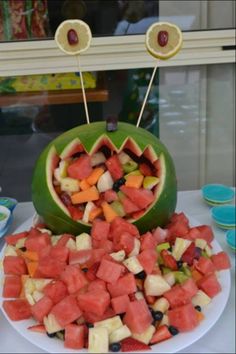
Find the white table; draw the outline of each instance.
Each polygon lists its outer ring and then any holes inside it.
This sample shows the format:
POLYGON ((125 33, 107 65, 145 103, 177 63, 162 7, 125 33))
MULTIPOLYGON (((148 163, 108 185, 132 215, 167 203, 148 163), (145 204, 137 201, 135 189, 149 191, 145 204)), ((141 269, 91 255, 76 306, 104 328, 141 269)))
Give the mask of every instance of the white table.
MULTIPOLYGON (((215 227, 211 219, 210 213, 210 209, 202 200, 200 191, 187 191, 178 193, 178 198, 177 211, 183 211, 199 221, 200 223, 212 225, 215 233, 215 237, 225 251, 227 251, 230 257, 232 265, 231 274, 231 281, 232 285, 229 299, 225 309, 222 315, 216 324, 199 340, 189 347, 179 353, 235 353, 235 255, 228 247, 225 242, 225 232, 215 227)), ((45 352, 27 341, 16 332, 6 320, 1 312, 0 314, 0 353, 45 353, 45 352)), ((14 212, 14 221, 12 226, 10 232, 14 232, 14 230, 35 213, 31 202, 19 203, 14 212)), ((3 245, 3 240, 0 240, 0 250, 3 245)))

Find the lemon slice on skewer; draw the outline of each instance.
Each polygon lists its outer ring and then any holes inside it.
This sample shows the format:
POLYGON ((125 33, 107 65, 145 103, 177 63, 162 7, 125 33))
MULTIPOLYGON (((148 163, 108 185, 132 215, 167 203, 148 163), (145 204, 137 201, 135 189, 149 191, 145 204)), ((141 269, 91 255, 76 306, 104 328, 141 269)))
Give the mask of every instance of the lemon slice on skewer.
POLYGON ((92 36, 89 26, 84 22, 80 20, 66 20, 60 24, 56 31, 55 36, 55 40, 58 46, 61 50, 67 54, 72 55, 76 55, 81 53, 85 51, 89 48, 91 42, 92 36))
POLYGON ((154 24, 150 26, 146 33, 145 41, 147 49, 150 54, 156 58, 164 60, 170 58, 176 54, 181 48, 183 40, 182 37, 182 33, 180 29, 176 25, 165 22, 154 23, 154 24))

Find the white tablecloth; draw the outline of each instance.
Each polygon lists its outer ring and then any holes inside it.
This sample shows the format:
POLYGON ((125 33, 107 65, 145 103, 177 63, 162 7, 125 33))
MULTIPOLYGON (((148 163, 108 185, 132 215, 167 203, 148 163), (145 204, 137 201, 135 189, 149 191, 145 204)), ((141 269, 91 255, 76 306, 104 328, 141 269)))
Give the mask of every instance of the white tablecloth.
MULTIPOLYGON (((178 353, 235 353, 235 254, 227 247, 225 240, 225 232, 216 227, 211 220, 210 209, 202 200, 200 191, 186 191, 178 193, 178 198, 177 211, 183 211, 203 224, 208 224, 213 226, 215 237, 225 251, 227 251, 230 257, 232 265, 231 274, 231 291, 229 299, 225 309, 219 320, 217 322, 202 338, 189 347, 178 353)), ((44 351, 30 343, 14 330, 4 317, 0 311, 0 353, 44 353, 44 351)), ((19 203, 14 212, 14 221, 10 231, 11 233, 26 220, 34 214, 32 203, 28 202, 23 203, 19 203)), ((0 249, 2 248, 4 240, 0 239, 0 249)))

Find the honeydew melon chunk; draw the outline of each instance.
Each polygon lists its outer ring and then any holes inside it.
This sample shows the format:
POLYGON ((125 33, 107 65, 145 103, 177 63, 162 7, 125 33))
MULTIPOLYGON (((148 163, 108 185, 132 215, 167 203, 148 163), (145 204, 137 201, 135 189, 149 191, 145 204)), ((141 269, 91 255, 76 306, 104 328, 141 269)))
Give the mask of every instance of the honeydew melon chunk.
POLYGON ((131 159, 129 155, 122 151, 117 155, 119 160, 122 166, 123 165, 124 165, 130 161, 131 159))
POLYGON ((205 246, 205 251, 207 256, 210 257, 211 257, 213 253, 211 248, 210 248, 208 244, 205 246))
POLYGON ((94 326, 95 328, 100 327, 105 328, 109 331, 108 332, 109 335, 114 331, 119 328, 123 326, 123 324, 121 320, 120 316, 114 316, 114 317, 104 320, 97 322, 94 323, 94 326))
POLYGON ((160 296, 166 292, 167 291, 171 289, 171 287, 163 277, 159 275, 147 275, 147 276, 144 282, 145 294, 147 295, 156 296, 160 296))
POLYGON ((106 159, 105 155, 101 152, 96 152, 98 153, 94 153, 91 157, 91 166, 93 167, 101 164, 105 162, 106 160, 106 159))
POLYGON ((76 248, 77 250, 81 250, 92 249, 92 240, 90 235, 86 233, 81 233, 80 235, 76 236, 76 248))
POLYGON ((61 179, 61 183, 60 186, 62 191, 71 193, 76 192, 78 192, 80 188, 79 187, 79 181, 76 179, 70 177, 66 177, 61 179))
POLYGON ((171 287, 175 284, 176 280, 174 272, 170 272, 166 274, 165 273, 164 278, 166 281, 171 287))
POLYGON ((123 325, 123 326, 117 329, 110 334, 109 338, 109 342, 112 343, 120 342, 122 340, 131 336, 131 331, 129 329, 126 325, 123 325))
POLYGON ((97 327, 95 328, 89 328, 89 334, 88 336, 89 340, 88 347, 88 352, 91 353, 107 353, 109 349, 109 334, 107 328, 103 327, 97 327))
POLYGON ((141 273, 139 272, 143 271, 143 267, 142 266, 138 260, 136 256, 132 256, 132 257, 127 258, 123 263, 126 267, 131 273, 136 274, 141 273))
POLYGON ((172 254, 174 258, 178 261, 179 261, 184 253, 190 245, 192 241, 185 239, 177 237, 175 241, 175 243, 172 250, 172 254))
POLYGON ((125 173, 129 173, 137 169, 138 165, 136 162, 130 159, 130 160, 123 165, 122 166, 123 170, 125 173))
POLYGON ((145 176, 143 182, 143 187, 146 189, 152 190, 153 186, 154 187, 159 183, 160 179, 158 177, 150 176, 145 176))
POLYGON ((123 206, 119 201, 115 200, 116 201, 113 201, 110 205, 112 208, 117 214, 118 215, 121 217, 125 216, 126 214, 124 210, 123 206))
POLYGON ((63 235, 53 235, 51 238, 52 247, 53 246, 55 246, 58 242, 62 236, 63 235))
POLYGON ((162 250, 168 250, 170 248, 170 244, 169 242, 165 242, 163 243, 162 243, 156 246, 156 251, 159 253, 161 253, 162 250))
POLYGON ((140 241, 136 238, 134 238, 134 247, 132 251, 128 254, 128 258, 129 257, 137 256, 139 253, 141 245, 140 241))
POLYGON ((66 245, 67 248, 72 251, 77 250, 76 243, 71 237, 67 242, 66 245))
POLYGON ((159 327, 164 325, 169 326, 170 325, 169 318, 167 314, 164 314, 164 315, 160 323, 159 322, 159 327))
POLYGON ((137 291, 135 294, 135 298, 138 300, 144 299, 144 296, 142 291, 137 291))
POLYGON ((149 344, 150 341, 156 329, 155 328, 153 325, 150 325, 144 332, 139 334, 137 333, 132 333, 132 337, 137 340, 145 344, 149 344))
POLYGON ((58 166, 54 171, 54 175, 55 179, 59 182, 61 182, 61 179, 65 178, 66 176, 67 178, 67 169, 69 165, 69 161, 67 160, 61 160, 59 164, 59 168, 58 166))
POLYGON ((203 250, 204 250, 207 244, 207 241, 203 239, 197 238, 195 241, 195 246, 201 248, 203 250))
POLYGON ((157 299, 153 305, 152 304, 152 309, 155 311, 159 311, 163 313, 164 313, 169 309, 170 305, 167 299, 163 297, 162 297, 158 299, 157 299))
POLYGON ((142 175, 140 171, 139 170, 135 170, 125 175, 124 178, 126 179, 130 176, 141 176, 142 175))
POLYGON ((100 193, 105 192, 107 190, 112 189, 113 185, 113 180, 109 171, 106 171, 106 172, 102 174, 97 183, 97 188, 99 192, 100 193))
POLYGON ((44 298, 44 294, 41 292, 37 290, 35 290, 32 295, 33 298, 35 302, 38 302, 43 296, 44 298))
POLYGON ((202 307, 206 306, 211 302, 211 298, 204 292, 202 290, 198 290, 196 294, 196 295, 193 296, 191 301, 194 306, 198 306, 202 307))

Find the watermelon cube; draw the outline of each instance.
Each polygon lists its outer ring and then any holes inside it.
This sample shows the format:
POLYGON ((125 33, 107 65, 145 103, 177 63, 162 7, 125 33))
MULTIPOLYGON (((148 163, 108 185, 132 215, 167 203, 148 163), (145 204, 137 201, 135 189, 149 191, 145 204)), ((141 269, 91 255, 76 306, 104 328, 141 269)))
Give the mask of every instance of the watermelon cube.
POLYGON ((62 328, 78 319, 82 314, 82 312, 75 297, 71 295, 69 295, 62 300, 53 307, 50 313, 55 316, 56 319, 59 324, 62 328))
POLYGON ((213 273, 215 271, 215 267, 212 261, 209 259, 205 257, 201 256, 198 261, 195 265, 195 267, 200 273, 204 274, 213 273))
POLYGON ((123 270, 123 266, 117 263, 104 259, 101 262, 97 272, 96 275, 98 278, 103 280, 106 282, 110 283, 114 283, 119 279, 121 275, 123 270))
POLYGON ((91 231, 91 235, 94 240, 99 240, 97 241, 105 240, 107 239, 110 231, 110 223, 106 222, 107 221, 98 220, 94 220, 91 231))
POLYGON ((189 303, 191 298, 190 297, 188 293, 178 284, 174 286, 169 290, 163 294, 164 298, 166 298, 167 299, 169 303, 171 308, 175 308, 186 304, 189 303))
POLYGON ((84 325, 68 324, 69 325, 65 326, 65 337, 64 346, 67 348, 76 349, 80 349, 84 348, 85 331, 85 327, 84 325))
POLYGON ((221 286, 216 277, 215 273, 211 273, 204 276, 199 280, 198 280, 197 284, 199 288, 200 289, 205 292, 208 296, 212 298, 218 294, 221 290, 221 286))
POLYGON ((141 209, 143 209, 147 207, 153 202, 155 198, 153 193, 150 190, 142 188, 137 189, 139 188, 128 187, 124 185, 120 187, 121 191, 135 204, 141 209))
POLYGON ((7 274, 16 275, 20 275, 27 274, 27 268, 24 259, 18 256, 5 256, 3 260, 3 265, 4 273, 7 274))
POLYGON ((213 263, 217 271, 228 269, 232 266, 231 265, 229 257, 227 253, 222 251, 223 252, 220 252, 211 256, 211 260, 213 263))
POLYGON ((86 285, 87 285, 88 282, 82 270, 76 265, 67 265, 65 269, 61 274, 60 277, 67 287, 69 294, 73 294, 75 293, 86 285))
POLYGON ((13 276, 9 276, 5 277, 4 281, 3 292, 2 296, 6 298, 16 298, 20 296, 22 286, 21 277, 16 275, 11 275, 13 276))
POLYGON ((155 249, 156 246, 158 242, 157 241, 154 236, 153 236, 151 232, 146 232, 148 233, 142 234, 140 239, 141 243, 141 251, 145 250, 146 249, 155 249))
POLYGON ((62 299, 68 295, 67 287, 66 286, 62 281, 58 280, 54 281, 53 281, 46 285, 43 289, 43 293, 47 296, 52 300, 54 304, 56 304, 62 300, 62 299))
POLYGON ((48 314, 51 310, 53 306, 54 305, 52 300, 47 296, 43 296, 42 298, 33 305, 32 304, 31 310, 33 317, 40 323, 44 322, 43 321, 44 316, 47 316, 48 314))
POLYGON ((131 273, 129 273, 119 278, 116 283, 110 284, 107 285, 108 290, 113 298, 121 295, 128 295, 133 293, 137 291, 137 288, 135 278, 133 274, 131 273))
POLYGON ((23 299, 17 299, 15 300, 7 300, 3 301, 3 308, 6 313, 11 320, 14 321, 18 321, 26 319, 29 319, 31 316, 31 309, 29 304, 27 300, 23 299))
POLYGON ((125 232, 125 231, 121 233, 121 235, 114 236, 113 241, 113 246, 115 251, 123 250, 125 251, 127 255, 132 251, 134 247, 135 239, 129 232, 125 232))
POLYGON ((38 252, 47 246, 51 245, 51 239, 50 235, 46 232, 44 233, 40 233, 37 237, 31 236, 28 237, 25 242, 25 247, 28 249, 26 250, 38 252))
POLYGON ((66 266, 66 262, 62 262, 57 259, 53 259, 50 255, 47 255, 39 259, 39 261, 37 271, 41 276, 41 277, 50 278, 57 278, 62 273, 66 266))
POLYGON ((91 157, 88 155, 83 155, 77 159, 69 165, 67 170, 68 176, 75 179, 79 179, 81 180, 86 178, 91 174, 92 170, 91 161, 91 157))
POLYGON ((190 299, 197 294, 198 290, 198 286, 197 288, 195 281, 194 282, 193 278, 190 278, 185 281, 185 282, 181 284, 181 288, 187 293, 190 299))
POLYGON ((123 320, 124 324, 126 324, 133 333, 143 333, 151 324, 153 320, 153 319, 146 302, 144 299, 140 299, 142 300, 133 301, 129 304, 125 315, 123 320))
POLYGON ((108 292, 107 291, 96 289, 98 290, 95 290, 89 291, 83 294, 79 294, 77 298, 78 300, 79 307, 80 307, 82 311, 87 312, 94 313, 99 315, 103 315, 108 307, 110 303, 110 296, 108 292))
POLYGON ((188 303, 188 304, 181 306, 175 308, 168 311, 169 323, 170 325, 175 327, 181 332, 189 331, 193 329, 197 326, 199 322, 197 312, 194 307, 191 303, 188 303))
POLYGON ((116 217, 112 222, 110 232, 111 230, 111 238, 115 238, 113 237, 119 238, 119 237, 123 232, 127 232, 133 236, 139 237, 139 232, 136 226, 132 224, 120 217, 116 217))
POLYGON ((115 314, 120 314, 125 313, 130 302, 129 296, 126 293, 125 295, 117 296, 119 297, 112 298, 111 303, 112 307, 114 310, 115 314))
POLYGON ((156 264, 158 255, 155 249, 145 249, 137 256, 138 260, 144 269, 147 274, 151 274, 156 264))

